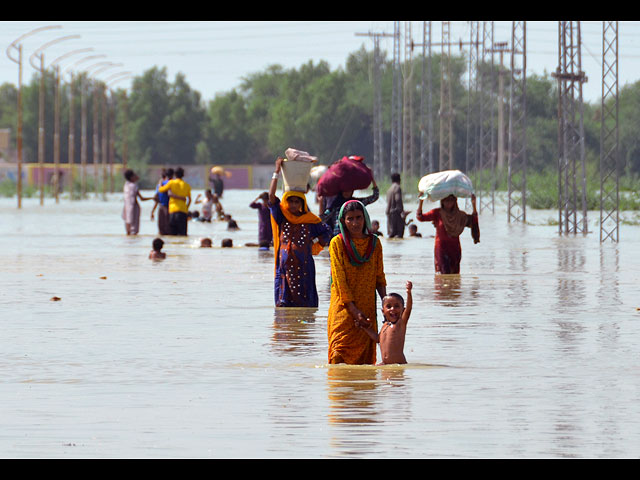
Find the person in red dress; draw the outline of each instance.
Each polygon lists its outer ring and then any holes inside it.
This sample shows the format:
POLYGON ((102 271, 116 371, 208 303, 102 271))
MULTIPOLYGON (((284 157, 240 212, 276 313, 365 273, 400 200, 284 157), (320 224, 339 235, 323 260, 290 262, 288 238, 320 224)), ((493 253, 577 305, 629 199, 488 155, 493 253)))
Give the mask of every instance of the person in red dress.
POLYGON ((423 200, 420 199, 416 214, 417 221, 432 221, 436 229, 434 252, 434 260, 436 273, 447 274, 456 274, 460 272, 461 251, 460 236, 466 227, 471 227, 474 243, 479 243, 479 229, 475 195, 471 196, 473 211, 470 215, 458 209, 457 197, 451 195, 441 200, 441 206, 423 214, 422 210, 423 200))

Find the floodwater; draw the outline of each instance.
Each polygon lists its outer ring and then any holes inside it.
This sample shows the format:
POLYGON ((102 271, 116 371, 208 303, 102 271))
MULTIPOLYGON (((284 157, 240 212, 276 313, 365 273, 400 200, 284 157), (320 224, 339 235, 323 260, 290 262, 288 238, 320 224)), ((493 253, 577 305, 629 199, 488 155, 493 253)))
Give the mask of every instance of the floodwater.
MULTIPOLYGON (((469 230, 462 238, 463 260, 460 276, 436 276, 433 272, 433 225, 418 224, 424 237, 382 242, 389 291, 403 291, 406 279, 414 282, 414 306, 407 333, 405 366, 327 366, 326 324, 329 299, 329 258, 323 253, 316 260, 320 308, 281 310, 273 308, 273 254, 243 244, 257 241, 257 213, 247 207, 259 191, 227 190, 221 203, 237 219, 241 231, 227 232, 223 223, 190 223, 188 238, 165 237, 166 260, 154 263, 147 258, 157 228, 149 218, 151 202, 142 202, 141 235, 126 238, 121 217, 121 194, 80 202, 25 199, 19 212, 15 199, 0 199, 0 322, 2 334, 0 365, 0 456, 6 458, 637 458, 640 454, 640 227, 621 225, 619 244, 598 242, 598 212, 589 212, 593 234, 563 237, 548 222, 558 217, 555 211, 529 211, 530 226, 508 224, 503 206, 480 215, 481 243, 474 246, 469 230), (214 249, 196 248, 204 235, 213 239, 214 249), (225 236, 234 239, 234 249, 218 248, 225 236)), ((369 211, 386 232, 383 196, 369 211)))

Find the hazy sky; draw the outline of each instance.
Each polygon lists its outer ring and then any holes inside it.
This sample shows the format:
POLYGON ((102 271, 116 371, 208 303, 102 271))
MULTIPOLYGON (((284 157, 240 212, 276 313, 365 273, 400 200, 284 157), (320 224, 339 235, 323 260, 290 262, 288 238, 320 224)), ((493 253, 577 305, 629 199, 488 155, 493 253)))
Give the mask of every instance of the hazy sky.
MULTIPOLYGON (((169 81, 173 81, 178 72, 183 73, 189 85, 200 92, 205 100, 212 99, 216 93, 228 91, 238 86, 243 76, 264 70, 270 64, 279 64, 287 68, 297 68, 308 61, 326 60, 332 69, 343 66, 348 55, 364 45, 369 50, 373 50, 373 40, 355 33, 377 32, 393 33, 393 21, 102 21, 1 21, 0 26, 0 84, 6 82, 17 84, 18 66, 7 57, 5 50, 15 39, 39 27, 56 26, 62 27, 36 33, 23 40, 24 64, 23 82, 28 83, 35 71, 28 59, 40 46, 61 37, 80 35, 51 45, 44 50, 47 65, 67 53, 90 48, 94 51, 78 52, 60 60, 61 70, 93 67, 90 71, 99 71, 102 66, 109 67, 95 75, 102 80, 107 80, 122 72, 137 76, 154 66, 166 67, 169 81), (115 65, 95 65, 100 62, 111 62, 115 65), (105 55, 99 58, 85 58, 94 55, 105 55)), ((554 72, 558 63, 557 21, 527 22, 527 73, 554 72)), ((582 89, 586 101, 596 102, 601 96, 602 21, 582 22, 583 47, 582 52, 583 68, 589 79, 582 89)), ((640 22, 619 22, 619 86, 640 80, 640 22)), ((469 41, 469 27, 466 21, 452 21, 451 26, 451 39, 469 41)), ((510 41, 511 21, 496 21, 494 41, 510 41)), ((422 21, 412 21, 412 37, 417 44, 422 45, 422 21)), ((440 42, 441 21, 433 21, 433 42, 440 42)), ((392 58, 392 38, 382 38, 381 47, 392 58)), ((129 88, 131 78, 112 83, 114 87, 129 88)), ((452 47, 452 54, 459 54, 459 47, 452 47)), ((421 55, 421 47, 416 47, 414 55, 421 55)))

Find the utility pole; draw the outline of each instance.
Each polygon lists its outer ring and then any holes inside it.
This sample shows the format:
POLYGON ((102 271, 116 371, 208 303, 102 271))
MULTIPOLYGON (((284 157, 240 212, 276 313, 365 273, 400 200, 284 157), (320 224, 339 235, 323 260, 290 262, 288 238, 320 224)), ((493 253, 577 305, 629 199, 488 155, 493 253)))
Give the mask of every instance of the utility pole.
POLYGON ((518 22, 514 21, 512 25, 511 76, 509 114, 508 155, 508 221, 520 221, 526 224, 526 191, 527 185, 526 181, 527 163, 526 149, 527 145, 526 138, 526 22, 522 21, 518 22))
POLYGON ((441 35, 441 62, 440 115, 440 144, 439 171, 453 169, 453 112, 451 94, 450 47, 450 22, 443 21, 441 35))
POLYGON ((559 234, 565 234, 581 232, 586 235, 588 229, 586 195, 586 175, 584 137, 582 84, 588 80, 581 68, 581 43, 580 22, 567 22, 561 21, 558 25, 559 64, 553 76, 558 80, 558 117, 559 121, 558 136, 559 153, 558 170, 558 190, 559 234), (578 209, 581 209, 582 217, 578 218, 578 209), (582 175, 579 183, 577 176, 582 175), (581 171, 577 172, 580 165, 581 171))
POLYGON ((402 118, 401 114, 402 108, 402 88, 400 62, 400 40, 401 30, 399 21, 394 21, 393 50, 393 83, 391 113, 391 149, 390 172, 399 172, 401 168, 402 150, 402 145, 401 141, 402 135, 402 118))
POLYGON ((505 150, 504 152, 505 140, 504 103, 504 76, 508 73, 504 69, 504 53, 512 53, 508 46, 508 42, 497 42, 493 44, 492 53, 496 53, 499 54, 500 62, 498 72, 498 134, 497 157, 497 166, 498 170, 502 170, 504 168, 504 164, 505 150))
POLYGON ((482 41, 482 70, 479 75, 481 96, 480 117, 480 151, 479 161, 476 167, 475 184, 480 214, 485 207, 490 208, 493 214, 495 205, 495 155, 494 132, 494 73, 493 38, 494 26, 493 22, 483 22, 482 41), (490 195, 485 195, 485 180, 490 186, 490 195))
MULTIPOLYGON (((428 98, 427 117, 427 139, 421 143, 421 164, 423 171, 436 171, 436 166, 433 156, 432 145, 433 139, 432 116, 431 112, 432 108, 431 67, 431 46, 441 46, 441 92, 440 121, 440 152, 438 170, 453 169, 453 111, 451 98, 450 47, 457 45, 461 51, 464 44, 478 47, 479 41, 471 39, 468 43, 461 40, 451 42, 450 36, 449 22, 442 22, 442 41, 438 43, 431 42, 431 22, 423 22, 423 44, 412 43, 412 48, 423 46, 423 56, 428 49, 427 65, 428 69, 427 77, 428 85, 424 86, 424 61, 423 65, 423 74, 422 91, 426 90, 428 98)), ((422 104, 422 123, 424 124, 425 110, 423 99, 422 104)))
POLYGON ((432 58, 431 51, 431 22, 423 21, 422 63, 421 94, 420 140, 420 175, 435 171, 434 167, 433 150, 433 132, 432 109, 432 67, 431 62, 432 58), (425 90, 427 97, 425 106, 425 90), (426 136, 425 133, 425 122, 426 124, 426 136), (425 87, 425 79, 427 83, 425 87))
POLYGON ((620 167, 619 163, 618 100, 618 22, 603 21, 602 72, 601 126, 600 145, 600 241, 602 242, 608 239, 615 242, 619 242, 619 183, 620 167))
POLYGON ((373 102, 373 151, 374 155, 373 164, 373 169, 375 178, 380 178, 391 170, 385 161, 384 155, 383 138, 382 105, 381 68, 380 38, 387 37, 392 37, 395 35, 382 32, 369 32, 367 33, 356 33, 355 36, 366 36, 372 38, 374 42, 374 55, 373 78, 374 89, 373 102))
POLYGON ((479 118, 474 115, 474 104, 477 100, 477 96, 479 87, 478 76, 478 62, 479 44, 478 21, 469 21, 470 35, 469 43, 471 47, 469 51, 468 74, 468 90, 467 123, 466 153, 465 172, 471 172, 472 165, 474 168, 477 162, 478 144, 477 124, 474 124, 474 117, 479 118))
POLYGON ((412 83, 413 77, 413 66, 412 55, 413 47, 411 22, 405 22, 405 40, 404 44, 405 48, 404 62, 402 64, 402 73, 404 81, 403 86, 403 126, 402 130, 403 134, 402 177, 403 181, 408 172, 415 174, 414 163, 413 138, 413 87, 412 83))

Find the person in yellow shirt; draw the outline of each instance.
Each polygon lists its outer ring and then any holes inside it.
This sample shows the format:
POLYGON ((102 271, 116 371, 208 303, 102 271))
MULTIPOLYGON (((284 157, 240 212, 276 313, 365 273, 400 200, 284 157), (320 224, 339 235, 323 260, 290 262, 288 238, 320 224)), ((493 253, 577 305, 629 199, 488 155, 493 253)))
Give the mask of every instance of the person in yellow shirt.
POLYGON ((191 202, 191 188, 189 184, 183 180, 184 172, 183 167, 178 167, 175 171, 175 178, 166 183, 165 185, 158 188, 158 192, 163 193, 168 193, 170 198, 169 203, 170 227, 172 235, 187 235, 188 213, 188 208, 191 202))

